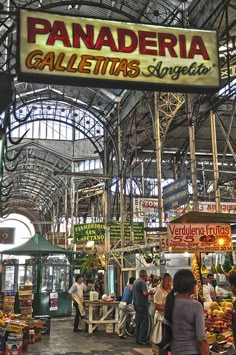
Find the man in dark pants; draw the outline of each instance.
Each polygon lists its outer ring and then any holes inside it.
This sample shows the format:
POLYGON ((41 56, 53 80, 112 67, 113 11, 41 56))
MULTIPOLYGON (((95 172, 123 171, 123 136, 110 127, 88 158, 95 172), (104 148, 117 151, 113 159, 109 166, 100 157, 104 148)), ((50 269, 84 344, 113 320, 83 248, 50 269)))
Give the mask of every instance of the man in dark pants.
POLYGON ((87 290, 87 286, 83 283, 83 276, 81 275, 77 275, 75 279, 75 282, 69 290, 68 293, 72 300, 76 311, 75 315, 74 324, 74 332, 79 332, 77 331, 82 330, 79 326, 79 322, 80 316, 82 319, 85 315, 85 313, 83 305, 83 292, 87 290))
POLYGON ((148 326, 148 290, 146 284, 147 272, 144 270, 140 270, 139 275, 139 279, 135 280, 133 284, 133 301, 134 307, 136 314, 136 341, 139 345, 140 344, 146 345, 148 342, 147 336, 148 326))
MULTIPOLYGON (((233 305, 232 322, 232 328, 234 341, 234 345, 236 348, 236 302, 235 300, 233 305)), ((236 272, 232 272, 229 277, 229 282, 231 286, 231 289, 234 295, 236 296, 236 272)))

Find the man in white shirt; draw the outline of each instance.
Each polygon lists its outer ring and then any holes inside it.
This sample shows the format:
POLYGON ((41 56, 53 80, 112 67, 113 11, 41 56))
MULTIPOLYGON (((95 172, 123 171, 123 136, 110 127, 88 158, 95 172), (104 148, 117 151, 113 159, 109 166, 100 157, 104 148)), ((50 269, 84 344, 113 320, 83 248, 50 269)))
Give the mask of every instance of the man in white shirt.
POLYGON ((83 292, 87 290, 87 286, 84 284, 82 275, 77 275, 75 279, 75 282, 69 290, 68 293, 72 300, 76 311, 75 315, 74 324, 74 332, 78 332, 80 330, 79 327, 79 322, 80 316, 82 319, 85 315, 85 313, 83 305, 83 292))
POLYGON ((214 278, 214 275, 210 273, 209 275, 208 273, 206 280, 206 284, 203 285, 203 293, 204 307, 205 309, 209 309, 210 305, 210 303, 216 299, 216 293, 214 287, 212 286, 212 282, 214 278))

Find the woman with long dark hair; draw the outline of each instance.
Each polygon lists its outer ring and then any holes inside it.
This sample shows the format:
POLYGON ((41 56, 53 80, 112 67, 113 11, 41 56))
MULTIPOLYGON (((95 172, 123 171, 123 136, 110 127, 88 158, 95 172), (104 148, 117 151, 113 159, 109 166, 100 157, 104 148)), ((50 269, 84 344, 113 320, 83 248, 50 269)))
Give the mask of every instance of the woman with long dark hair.
POLYGON ((165 310, 165 317, 172 325, 172 332, 171 351, 172 355, 209 355, 210 353, 208 344, 205 333, 205 325, 203 308, 200 302, 193 299, 192 296, 195 292, 196 282, 193 273, 187 269, 182 269, 177 271, 173 279, 173 290, 168 295, 166 299, 165 310))

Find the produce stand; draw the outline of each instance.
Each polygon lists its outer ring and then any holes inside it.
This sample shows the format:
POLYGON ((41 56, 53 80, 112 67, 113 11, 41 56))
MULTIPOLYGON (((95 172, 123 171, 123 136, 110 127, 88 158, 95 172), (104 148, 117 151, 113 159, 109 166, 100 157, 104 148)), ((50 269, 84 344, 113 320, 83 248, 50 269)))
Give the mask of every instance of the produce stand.
MULTIPOLYGON (((236 222, 236 215, 231 216, 220 213, 212 213, 190 212, 169 224, 167 230, 169 251, 172 253, 181 253, 188 252, 193 254, 191 268, 197 282, 197 297, 203 303, 203 278, 209 273, 211 273, 218 277, 224 275, 227 280, 229 273, 236 270, 236 265, 233 265, 229 256, 233 249, 230 223, 236 222), (220 258, 223 262, 206 266, 203 262, 203 255, 216 252, 221 256, 223 252, 224 258, 220 258)), ((235 354, 236 352, 233 346, 232 326, 231 328, 232 319, 233 299, 229 298, 225 299, 219 298, 218 300, 210 303, 209 309, 204 310, 206 322, 206 334, 211 350, 211 354, 215 355, 220 354, 235 354)))
POLYGON ((104 300, 96 301, 89 301, 85 300, 84 303, 85 308, 88 308, 88 321, 86 318, 84 321, 88 326, 88 334, 92 334, 95 329, 100 326, 105 326, 105 329, 108 330, 107 326, 112 325, 112 328, 107 332, 113 332, 113 328, 115 325, 115 332, 119 333, 118 332, 117 325, 118 325, 119 317, 119 302, 117 301, 102 301, 104 300))
MULTIPOLYGON (((47 241, 44 237, 39 234, 35 234, 34 236, 21 246, 3 251, 2 254, 13 255, 19 255, 32 256, 25 265, 19 265, 19 271, 22 267, 22 283, 17 286, 14 284, 15 292, 25 283, 26 279, 23 275, 27 276, 30 268, 31 283, 33 284, 33 315, 47 315, 52 317, 61 316, 70 316, 72 308, 71 300, 68 296, 68 289, 72 282, 72 269, 71 262, 73 252, 53 245, 47 241), (56 256, 62 256, 65 255, 62 259, 56 256)), ((20 312, 19 305, 18 292, 16 295, 15 312, 20 312)))

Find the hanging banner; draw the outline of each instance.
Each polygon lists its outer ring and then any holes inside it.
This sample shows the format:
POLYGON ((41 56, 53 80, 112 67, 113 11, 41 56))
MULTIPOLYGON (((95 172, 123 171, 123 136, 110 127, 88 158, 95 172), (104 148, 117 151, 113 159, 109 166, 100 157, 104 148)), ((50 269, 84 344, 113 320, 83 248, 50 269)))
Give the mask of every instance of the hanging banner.
POLYGON ((227 252, 233 251, 231 228, 229 224, 216 223, 212 223, 208 224, 202 223, 191 224, 191 223, 182 224, 178 223, 169 223, 167 227, 168 245, 170 252, 182 253, 183 252, 227 252))
MULTIPOLYGON (((105 238, 105 228, 104 223, 91 223, 85 224, 74 225, 74 243, 85 243, 88 241, 93 241, 97 243, 104 242, 105 238)), ((136 241, 143 241, 144 237, 144 222, 133 222, 133 239, 136 241)), ((121 237, 121 222, 112 222, 109 227, 110 231, 110 240, 119 240, 121 237)), ((124 222, 124 240, 131 240, 131 226, 130 222, 124 222)))
POLYGON ((63 84, 74 85, 75 79, 78 85, 83 86, 132 88, 143 90, 168 89, 186 92, 217 90, 220 83, 217 36, 216 31, 169 27, 146 24, 141 24, 90 18, 86 18, 21 9, 19 10, 18 29, 17 70, 20 80, 51 82, 61 82, 63 76, 63 84))
MULTIPOLYGON (((188 203, 183 205, 179 205, 175 208, 172 207, 169 211, 165 211, 164 219, 166 223, 173 221, 177 218, 178 218, 187 213, 191 211, 193 211, 193 203, 194 202, 190 201, 188 203)), ((216 206, 215 202, 213 202, 199 201, 199 207, 198 211, 201 212, 208 212, 215 213, 216 211, 216 206)), ((236 203, 232 202, 220 202, 220 205, 221 213, 225 213, 236 214, 236 203)))

